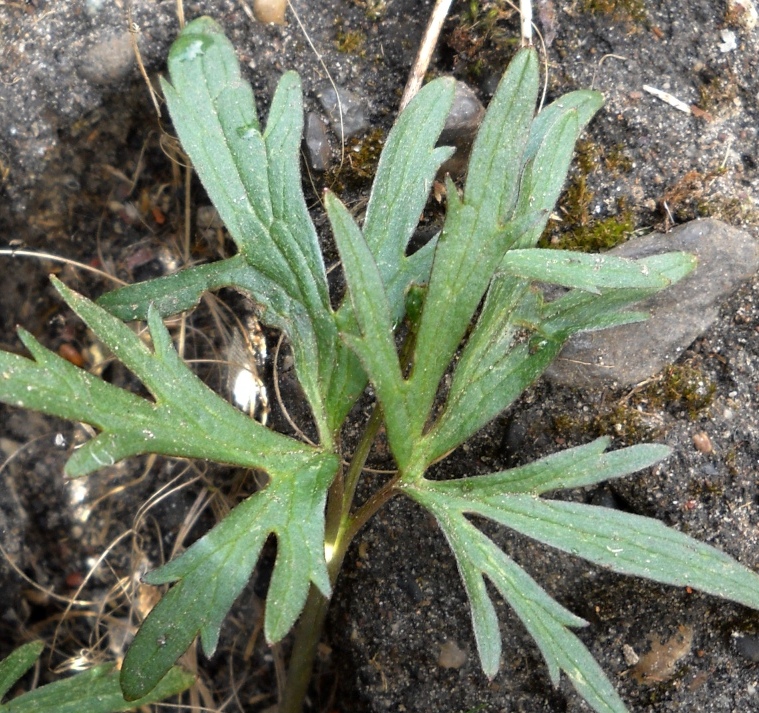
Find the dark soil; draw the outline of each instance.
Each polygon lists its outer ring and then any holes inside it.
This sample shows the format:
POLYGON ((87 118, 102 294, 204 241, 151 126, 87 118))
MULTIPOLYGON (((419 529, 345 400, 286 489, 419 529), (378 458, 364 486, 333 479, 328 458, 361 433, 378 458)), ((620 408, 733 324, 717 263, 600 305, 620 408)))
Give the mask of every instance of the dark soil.
MULTIPOLYGON (((718 0, 579 0, 563 7, 544 0, 542 31, 555 37, 548 51, 547 101, 571 89, 593 86, 606 95, 606 106, 589 128, 548 241, 595 246, 710 214, 759 235, 759 45, 756 32, 739 27, 718 0), (695 114, 684 114, 642 91, 651 84, 696 107, 695 114), (738 48, 722 53, 723 29, 735 30, 738 48)), ((167 117, 157 118, 137 69, 119 58, 128 22, 120 10, 95 1, 0 3, 0 114, 0 226, 7 241, 95 266, 128 281, 145 279, 187 262, 215 259, 230 249, 220 232, 199 227, 193 216, 207 201, 197 183, 191 184, 189 241, 185 243, 185 184, 167 117)), ((32 637, 44 637, 55 651, 43 659, 41 680, 86 661, 123 656, 123 635, 156 595, 137 578, 207 530, 223 510, 256 488, 252 474, 158 458, 129 461, 74 485, 61 477, 69 450, 88 436, 84 428, 0 405, 0 450, 9 460, 1 471, 0 538, 6 556, 0 570, 6 607, 0 622, 0 655, 32 637), (108 547, 108 553, 67 611, 67 602, 108 547), (166 497, 149 500, 168 483, 174 487, 166 497)), ((515 406, 439 467, 450 476, 496 471, 608 433, 620 444, 654 438, 673 447, 674 456, 654 470, 569 497, 649 515, 725 550, 751 568, 759 567, 757 472, 759 468, 759 279, 755 278, 725 303, 719 322, 691 346, 678 362, 715 386, 709 398, 694 405, 670 389, 662 400, 643 390, 585 392, 539 383, 515 406)), ((511 610, 497 602, 504 642, 503 670, 490 682, 479 669, 464 592, 452 557, 431 518, 410 502, 396 499, 371 522, 345 560, 314 682, 312 709, 355 712, 588 711, 565 678, 553 689, 538 651, 511 610), (453 669, 439 665, 441 646, 450 641, 466 655, 453 669)), ((619 577, 484 524, 484 528, 559 601, 591 623, 581 634, 633 711, 698 711, 706 713, 758 708, 757 646, 751 637, 759 634, 759 614, 705 595, 619 577), (634 669, 632 654, 655 653, 634 669)), ((373 128, 388 131, 432 4, 421 0, 293 2, 333 79, 364 99, 373 128)), ((262 711, 276 702, 277 676, 289 644, 268 649, 260 632, 263 598, 276 547, 271 542, 255 576, 231 614, 213 660, 191 650, 184 664, 198 667, 202 679, 190 702, 216 710, 262 711)), ((113 283, 59 262, 1 255, 0 346, 20 352, 13 326, 21 324, 52 349, 73 349, 114 384, 140 389, 124 370, 106 362, 90 334, 63 308, 46 280, 51 271, 89 297, 112 288, 113 283)), ((264 114, 277 79, 284 69, 297 68, 303 78, 308 110, 319 111, 316 92, 327 77, 293 15, 284 28, 251 23, 236 1, 184 2, 186 18, 210 13, 221 22, 238 51, 264 114)), ((452 73, 474 86, 485 103, 515 47, 519 20, 504 3, 455 3, 430 73, 452 73)), ((147 71, 159 71, 178 28, 173 2, 134 1, 132 10, 147 71)), ((242 308, 236 296, 205 303, 186 321, 188 359, 223 355, 227 337, 218 325, 230 322, 221 304, 242 308)), ((359 210, 370 186, 360 143, 339 169, 304 181, 322 227, 316 196, 326 183, 342 189, 344 199, 359 210)), ((306 426, 290 372, 281 372, 283 394, 296 421, 306 426)), ((223 369, 197 365, 213 385, 223 390, 223 369)), ((345 436, 349 443, 366 415, 359 408, 345 436)), ((371 465, 388 467, 386 453, 378 446, 371 465)), ((277 407, 271 421, 289 429, 277 407)), ((324 229, 328 261, 334 253, 324 229)), ((333 136, 334 165, 341 159, 333 136)))

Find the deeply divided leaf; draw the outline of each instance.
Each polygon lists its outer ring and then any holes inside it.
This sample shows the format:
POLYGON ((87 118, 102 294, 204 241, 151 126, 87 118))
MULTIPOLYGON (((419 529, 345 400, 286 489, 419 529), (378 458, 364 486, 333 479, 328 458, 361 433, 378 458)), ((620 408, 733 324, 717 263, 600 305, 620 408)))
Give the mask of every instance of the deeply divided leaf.
POLYGON ((410 455, 412 442, 409 438, 412 416, 406 396, 407 389, 396 349, 390 308, 379 269, 361 232, 342 203, 331 194, 326 194, 325 203, 343 264, 354 314, 357 322, 358 334, 343 333, 343 338, 358 355, 371 379, 384 408, 389 437, 396 458, 401 466, 405 465, 410 455))
POLYGON ((318 239, 301 190, 299 162, 303 115, 300 80, 294 72, 284 74, 274 96, 265 132, 261 133, 251 87, 242 79, 234 50, 215 22, 203 17, 186 26, 169 55, 170 82, 161 82, 175 128, 208 193, 253 275, 260 272, 260 278, 229 282, 230 286, 245 289, 262 308, 262 320, 283 330, 292 344, 299 379, 307 396, 324 441, 330 443, 334 429, 326 409, 325 399, 339 346, 318 239))
MULTIPOLYGON (((426 283, 429 278, 435 244, 434 240, 411 256, 406 256, 406 249, 423 210, 439 167, 454 151, 447 147, 435 147, 453 100, 454 82, 449 79, 440 79, 429 83, 418 93, 399 117, 389 134, 382 152, 372 188, 362 229, 363 236, 381 278, 392 321, 396 324, 403 316, 406 292, 410 285, 426 283)), ((329 413, 340 423, 367 383, 363 370, 354 367, 347 355, 335 363, 328 396, 329 413)), ((336 316, 340 330, 346 333, 356 331, 352 300, 347 299, 336 316)))
POLYGON ((453 102, 454 82, 450 78, 433 81, 422 88, 401 114, 389 135, 382 152, 373 184, 363 226, 363 234, 386 284, 390 282, 406 261, 405 250, 423 211, 437 172, 441 165, 454 151, 448 147, 435 147, 453 102))
POLYGON ((476 642, 484 673, 492 678, 500 666, 500 631, 485 583, 486 578, 493 584, 499 593, 512 607, 537 644, 548 667, 552 682, 556 685, 561 671, 565 672, 581 696, 599 713, 625 713, 626 709, 615 689, 590 652, 569 628, 587 625, 584 621, 554 601, 531 577, 463 516, 463 512, 433 493, 414 489, 409 494, 434 513, 454 553, 469 599, 476 642))
POLYGON ((606 454, 607 438, 510 471, 452 481, 420 480, 404 485, 404 491, 434 514, 455 554, 470 601, 477 644, 484 671, 492 677, 497 669, 500 647, 492 606, 488 601, 483 579, 487 577, 515 610, 539 646, 555 684, 560 669, 566 672, 576 689, 596 711, 621 713, 626 710, 614 689, 582 643, 566 627, 583 623, 554 602, 484 534, 468 521, 465 515, 478 515, 500 523, 534 539, 620 573, 637 575, 667 584, 687 586, 750 606, 759 608, 759 576, 716 549, 695 540, 650 518, 575 502, 545 500, 536 496, 545 490, 584 485, 623 475, 650 465, 665 456, 668 450, 661 446, 637 446, 606 454))
POLYGON ((477 135, 470 159, 465 190, 466 202, 475 207, 479 211, 481 238, 485 238, 499 226, 505 224, 511 217, 517 198, 524 153, 534 113, 538 90, 538 55, 532 48, 524 48, 517 53, 500 82, 477 135))
MULTIPOLYGON (((173 585, 142 625, 123 663, 118 691, 118 672, 101 667, 19 697, 1 711, 115 711, 156 700, 190 684, 173 665, 199 634, 207 655, 215 651, 224 618, 247 584, 267 538, 277 538, 277 557, 267 596, 264 630, 268 642, 280 641, 299 616, 312 586, 328 597, 332 588, 325 558, 325 509, 328 491, 341 464, 338 446, 345 419, 369 382, 378 401, 399 477, 390 483, 434 514, 454 553, 469 598, 476 641, 484 672, 492 678, 499 666, 502 640, 488 582, 514 609, 538 645, 555 684, 564 670, 579 693, 597 712, 622 713, 625 705, 573 629, 586 623, 556 602, 467 517, 479 516, 615 571, 697 589, 759 608, 759 577, 727 556, 653 520, 580 503, 540 498, 549 491, 590 485, 646 468, 669 454, 667 447, 648 444, 606 453, 607 438, 511 470, 458 480, 426 481, 424 471, 506 409, 543 372, 572 334, 645 319, 645 314, 624 309, 687 275, 696 261, 680 252, 633 260, 535 249, 563 186, 577 138, 602 102, 598 92, 572 92, 535 115, 539 78, 537 52, 520 49, 500 83, 474 143, 464 192, 447 180, 447 215, 440 234, 410 256, 405 253, 439 170, 453 150, 436 145, 453 100, 454 84, 449 78, 432 81, 413 99, 388 135, 362 227, 335 195, 325 193, 325 204, 344 272, 346 299, 333 311, 319 239, 303 196, 299 166, 304 107, 299 77, 290 71, 281 78, 263 130, 250 86, 243 80, 235 51, 214 20, 199 18, 183 29, 169 56, 170 80, 161 83, 178 137, 239 250, 234 257, 106 294, 95 304, 56 282, 63 299, 152 394, 146 399, 98 379, 47 350, 28 333, 19 331, 32 359, 0 351, 0 401, 91 424, 99 433, 70 457, 66 472, 79 476, 134 454, 153 453, 213 460, 265 471, 268 482, 177 558, 145 577, 149 583, 173 585), (269 430, 230 405, 198 380, 177 354, 161 317, 193 308, 207 290, 240 289, 254 301, 261 320, 288 337, 300 383, 317 424, 321 446, 315 447, 269 430), (147 319, 150 339, 140 337, 121 320, 147 319)), ((6 694, 40 652, 33 643, 0 663, 0 693, 6 694)), ((350 503, 335 502, 337 541, 353 526, 350 503)))
POLYGON ((277 558, 267 598, 264 630, 268 642, 278 642, 289 630, 300 613, 312 582, 328 597, 331 591, 324 553, 324 510, 327 488, 332 480, 337 464, 335 459, 314 460, 297 470, 273 475, 265 489, 250 497, 230 512, 223 521, 176 559, 145 577, 150 584, 176 583, 147 617, 126 656, 121 674, 122 688, 127 699, 136 699, 146 694, 199 634, 205 651, 209 656, 215 651, 223 619, 249 580, 263 545, 270 533, 277 536, 277 558))
POLYGON ((0 706, 0 713, 116 713, 130 711, 162 701, 171 696, 181 693, 193 685, 195 678, 192 674, 178 667, 171 668, 156 683, 146 695, 134 700, 127 700, 122 693, 119 681, 119 671, 114 665, 105 664, 74 675, 68 678, 45 685, 23 694, 9 702, 0 706))
POLYGON ((92 330, 148 388, 156 400, 152 402, 104 382, 42 347, 30 334, 21 331, 20 335, 35 361, 0 351, 0 400, 95 426, 102 432, 73 454, 67 465, 69 476, 83 475, 132 455, 152 453, 199 458, 204 458, 272 471, 296 466, 314 456, 314 449, 268 429, 236 409, 206 386, 192 373, 173 348, 169 334, 155 311, 149 311, 149 322, 154 348, 153 352, 122 322, 80 295, 57 283, 62 296, 92 330))
MULTIPOLYGON (((525 164, 522 174, 516 212, 544 210, 550 212, 556 204, 565 181, 574 151, 575 144, 583 128, 601 106, 603 101, 601 93, 589 91, 579 91, 565 95, 539 113, 532 125, 524 156, 525 164)), ((548 212, 541 221, 533 226, 530 231, 521 237, 517 247, 526 248, 535 246, 549 218, 548 212)))
POLYGON ((447 185, 448 209, 445 223, 435 254, 428 293, 422 314, 410 384, 419 414, 412 436, 418 438, 425 423, 441 378, 451 360, 498 265, 508 248, 518 241, 533 219, 532 207, 513 217, 511 211, 516 199, 522 152, 528 138, 537 94, 538 72, 534 50, 521 51, 509 67, 489 108, 474 147, 463 202, 452 182, 447 185))

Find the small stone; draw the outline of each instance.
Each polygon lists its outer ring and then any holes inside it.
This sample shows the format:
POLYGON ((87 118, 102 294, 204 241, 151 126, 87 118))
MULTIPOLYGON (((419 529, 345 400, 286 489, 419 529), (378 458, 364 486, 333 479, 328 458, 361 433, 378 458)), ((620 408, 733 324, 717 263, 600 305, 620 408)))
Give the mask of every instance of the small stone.
POLYGON ((622 649, 623 656, 627 665, 630 666, 635 666, 640 661, 640 657, 634 649, 633 647, 628 644, 623 644, 622 649))
POLYGON ((641 656, 638 662, 631 671, 631 676, 637 683, 649 685, 665 682, 674 676, 679 662, 691 652, 694 635, 693 627, 681 625, 673 636, 663 641, 656 635, 649 635, 651 647, 649 652, 641 656))
POLYGON ((596 388, 615 383, 624 387, 635 385, 654 375, 667 365, 673 363, 684 350, 717 320, 720 304, 759 269, 759 243, 745 232, 713 219, 692 221, 677 228, 667 235, 651 235, 632 240, 608 252, 618 257, 639 258, 671 251, 683 251, 697 255, 699 265, 692 273, 678 283, 627 309, 651 313, 651 318, 646 321, 603 330, 576 334, 567 342, 558 358, 545 373, 552 382, 582 388, 596 388))
POLYGON ((739 655, 753 663, 759 663, 759 636, 755 634, 748 635, 738 634, 734 634, 735 646, 739 655))
POLYGON ((440 143, 445 145, 456 144, 462 141, 472 143, 486 110, 475 93, 468 85, 460 81, 456 81, 453 102, 440 137, 440 143))
POLYGON ((466 663, 467 657, 467 653, 460 648, 455 641, 449 640, 441 645, 438 660, 438 665, 443 668, 452 668, 456 669, 460 668, 466 663))
POLYGON ((455 85, 454 97, 452 105, 442 132, 438 141, 438 145, 455 146, 456 152, 442 165, 438 175, 443 177, 446 173, 456 177, 465 173, 474 140, 485 113, 484 107, 472 89, 463 82, 457 81, 455 85))
POLYGON ((199 227, 203 229, 220 229, 224 227, 224 224, 215 207, 211 205, 197 207, 196 216, 196 222, 199 227))
POLYGON ((710 438, 706 432, 698 432, 693 437, 693 441, 694 445, 699 452, 706 454, 713 453, 713 447, 710 438))
POLYGON ((309 167, 316 172, 324 172, 329 168, 331 159, 331 149, 325 124, 319 115, 313 112, 309 112, 306 117, 305 123, 304 140, 304 145, 309 167))
POLYGON ((737 39, 735 34, 732 30, 722 29, 720 33, 722 41, 718 46, 721 53, 726 53, 731 52, 737 48, 737 39))
POLYGON ((286 0, 254 0, 253 5, 253 13, 258 21, 265 24, 274 24, 283 25, 285 22, 285 11, 287 3, 286 0))
POLYGON ((749 31, 753 30, 759 22, 759 15, 754 0, 727 0, 727 7, 726 20, 731 25, 741 27, 749 31))
POLYGON ((317 92, 317 97, 328 116, 331 128, 339 136, 349 138, 365 132, 368 128, 369 124, 363 102, 357 95, 339 86, 336 91, 332 85, 326 85, 317 92))
POLYGON ((127 77, 135 62, 134 52, 129 32, 104 36, 86 50, 79 66, 79 72, 82 77, 97 85, 108 86, 116 84, 127 77))

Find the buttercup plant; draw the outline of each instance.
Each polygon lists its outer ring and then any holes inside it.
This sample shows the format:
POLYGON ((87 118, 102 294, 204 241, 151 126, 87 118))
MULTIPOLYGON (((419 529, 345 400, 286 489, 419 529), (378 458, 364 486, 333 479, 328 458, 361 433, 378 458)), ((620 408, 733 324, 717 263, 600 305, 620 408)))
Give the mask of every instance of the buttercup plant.
POLYGON ((251 88, 242 78, 233 48, 213 19, 199 18, 185 28, 172 47, 163 91, 177 134, 238 249, 236 256, 107 293, 96 304, 55 281, 62 298, 152 393, 152 401, 110 385, 48 351, 23 329, 18 332, 33 359, 0 353, 0 398, 8 403, 91 424, 99 434, 73 453, 66 466, 68 476, 80 477, 129 456, 146 453, 212 460, 266 472, 267 483, 179 556, 143 578, 150 585, 173 584, 144 621, 123 662, 119 684, 127 701, 149 695, 199 634, 205 654, 213 655, 225 616, 248 581, 267 537, 276 535, 277 556, 266 599, 265 640, 277 643, 297 624, 281 713, 301 711, 329 600, 347 549, 366 521, 391 498, 402 493, 433 514, 455 556, 469 600, 477 648, 485 675, 497 675, 502 639, 486 579, 513 608, 538 645, 555 684, 562 670, 594 711, 621 713, 627 708, 591 654, 571 629, 587 624, 555 601, 514 561, 467 518, 476 515, 615 571, 696 589, 759 609, 759 577, 729 557, 652 519, 601 507, 543 497, 553 491, 595 484, 649 467, 669 455, 665 445, 637 445, 608 453, 608 437, 509 470, 453 480, 429 480, 425 472, 507 408, 543 372, 572 333, 642 320, 647 315, 624 308, 684 277, 695 265, 692 256, 674 252, 637 261, 535 248, 567 175, 576 139, 603 101, 596 91, 573 91, 535 114, 539 81, 537 52, 525 47, 513 58, 490 105, 473 148, 463 193, 447 180, 447 214, 441 234, 412 255, 406 251, 437 171, 453 149, 435 146, 454 98, 453 80, 436 79, 425 86, 399 117, 384 147, 362 226, 332 192, 324 198, 348 293, 334 309, 318 240, 302 194, 299 161, 303 114, 300 80, 292 71, 281 77, 264 130, 260 125, 251 88), (239 289, 256 302, 261 322, 282 332, 291 345, 297 377, 312 414, 319 441, 315 446, 266 428, 207 388, 178 356, 161 318, 192 308, 206 290, 239 289), (371 444, 383 425, 398 472, 357 508, 352 501, 371 444), (369 386, 378 403, 354 454, 340 452, 340 432, 352 407, 369 386), (152 349, 124 322, 147 319, 152 349), (552 283, 566 288, 558 298, 547 300, 537 283, 552 283))
MULTIPOLYGON (((115 713, 154 703, 181 692, 193 685, 195 676, 177 666, 171 667, 155 688, 140 700, 131 702, 124 699, 119 682, 119 672, 114 663, 98 665, 68 678, 45 685, 23 694, 0 706, 0 713, 115 713)), ((0 701, 37 661, 44 649, 44 642, 33 641, 21 646, 0 663, 0 701)))

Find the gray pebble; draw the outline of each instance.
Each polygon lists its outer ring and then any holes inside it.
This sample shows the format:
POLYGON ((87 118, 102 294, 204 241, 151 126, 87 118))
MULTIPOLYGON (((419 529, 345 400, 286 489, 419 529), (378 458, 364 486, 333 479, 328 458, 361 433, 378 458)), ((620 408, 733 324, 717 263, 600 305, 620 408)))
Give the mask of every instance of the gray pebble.
POLYGON ((440 143, 446 145, 457 144, 462 141, 471 144, 476 134, 485 112, 484 107, 472 89, 464 82, 456 81, 453 102, 440 137, 440 143))
POLYGON ((324 121, 319 115, 313 112, 309 112, 305 120, 304 143, 308 163, 311 169, 318 172, 324 172, 329 168, 331 159, 331 149, 324 121))
POLYGON ((204 205, 198 207, 196 213, 196 224, 202 229, 211 229, 216 230, 225 227, 216 209, 213 205, 204 205))
POLYGON ((759 636, 754 634, 752 635, 734 635, 735 646, 738 653, 747 660, 754 663, 759 663, 759 636))
POLYGON ((448 173, 454 177, 464 175, 473 143, 480 125, 485 114, 485 108, 471 88, 463 82, 456 81, 453 103, 437 145, 455 146, 457 152, 441 166, 439 173, 441 177, 448 173))
POLYGON ((108 34, 100 38, 85 51, 79 66, 79 72, 82 77, 96 84, 104 86, 116 84, 127 77, 135 62, 134 53, 129 32, 125 32, 118 34, 108 34))
POLYGON ((369 124, 363 102, 358 96, 346 89, 339 87, 337 92, 332 85, 326 85, 317 92, 317 97, 328 116, 332 130, 339 136, 342 134, 346 139, 364 132, 368 129, 369 124))
POLYGON ((716 321, 720 304, 759 269, 759 243, 745 232, 713 219, 705 219, 692 222, 674 229, 667 236, 655 234, 632 240, 611 250, 609 254, 623 257, 638 258, 669 251, 684 251, 697 255, 699 265, 690 275, 675 285, 636 305, 631 309, 650 312, 652 317, 647 321, 594 332, 577 334, 568 341, 558 358, 545 374, 556 383, 582 388, 594 388, 615 383, 621 386, 632 386, 652 376, 671 363, 699 336, 716 321))

